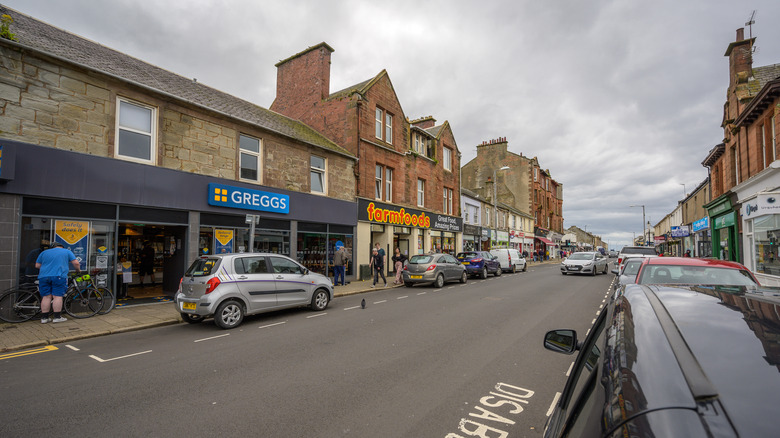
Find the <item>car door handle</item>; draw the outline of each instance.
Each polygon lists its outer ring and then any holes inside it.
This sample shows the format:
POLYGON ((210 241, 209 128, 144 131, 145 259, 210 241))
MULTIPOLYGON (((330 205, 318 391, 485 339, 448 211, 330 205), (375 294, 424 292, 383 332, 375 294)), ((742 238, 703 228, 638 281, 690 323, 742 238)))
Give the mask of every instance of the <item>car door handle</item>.
POLYGON ((238 277, 237 278, 237 279, 242 280, 244 280, 248 278, 247 276, 243 275, 238 277))

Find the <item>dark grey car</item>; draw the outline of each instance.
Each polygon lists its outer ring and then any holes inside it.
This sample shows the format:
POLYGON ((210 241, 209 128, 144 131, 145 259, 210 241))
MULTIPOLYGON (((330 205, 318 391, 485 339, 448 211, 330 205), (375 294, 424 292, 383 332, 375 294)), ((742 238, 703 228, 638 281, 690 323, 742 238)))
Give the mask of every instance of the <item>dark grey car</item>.
POLYGON ((632 257, 624 260, 624 264, 622 266, 610 271, 618 276, 613 283, 613 288, 616 289, 623 285, 636 283, 638 273, 644 260, 644 257, 632 257))
POLYGON ((431 284, 440 289, 446 282, 455 281, 466 283, 467 279, 466 269, 461 262, 451 255, 447 254, 424 254, 422 255, 415 255, 410 258, 403 272, 403 279, 405 286, 411 287, 415 284, 431 284))

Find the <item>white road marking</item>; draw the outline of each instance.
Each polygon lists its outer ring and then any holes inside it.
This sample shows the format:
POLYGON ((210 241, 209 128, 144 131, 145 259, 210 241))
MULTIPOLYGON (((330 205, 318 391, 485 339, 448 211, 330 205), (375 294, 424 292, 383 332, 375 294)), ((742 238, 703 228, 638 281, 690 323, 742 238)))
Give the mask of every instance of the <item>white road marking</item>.
POLYGON ((320 313, 313 315, 305 317, 308 319, 314 318, 327 315, 327 313, 320 313))
POLYGON ((565 374, 566 377, 570 377, 569 376, 574 364, 574 362, 573 361, 570 365, 570 366, 565 374))
POLYGON ((408 296, 401 296, 399 297, 395 298, 398 300, 408 298, 408 296))
POLYGON ((427 294, 427 292, 422 292, 417 294, 418 296, 421 295, 427 294))
POLYGON ((287 322, 285 321, 281 322, 280 322, 267 325, 261 326, 257 327, 261 329, 262 329, 284 324, 287 322))
POLYGON ((388 301, 386 300, 382 300, 380 301, 375 302, 372 304, 378 304, 385 303, 388 301))
POLYGON ((228 336, 231 334, 229 333, 225 334, 224 334, 206 338, 199 339, 194 341, 194 343, 214 339, 223 337, 228 336))
POLYGON ((547 418, 548 417, 552 414, 553 410, 559 399, 562 394, 559 392, 557 392, 546 414, 547 418))
POLYGON ((351 307, 345 308, 342 310, 351 310, 359 308, 361 308, 361 306, 353 306, 351 307))
POLYGON ((147 350, 149 351, 145 351, 137 353, 127 355, 113 358, 109 359, 103 359, 99 357, 94 355, 90 355, 89 357, 101 363, 106 362, 122 359, 152 352, 152 350, 147 350))
POLYGON ((69 345, 66 344, 65 346, 70 349, 74 351, 79 351, 81 350, 73 346, 69 345))

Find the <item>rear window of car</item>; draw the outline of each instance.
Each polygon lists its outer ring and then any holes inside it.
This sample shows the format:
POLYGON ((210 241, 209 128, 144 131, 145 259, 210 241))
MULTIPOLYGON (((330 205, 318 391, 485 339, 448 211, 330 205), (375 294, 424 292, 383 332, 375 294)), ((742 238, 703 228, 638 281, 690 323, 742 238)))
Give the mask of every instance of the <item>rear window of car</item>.
POLYGON ((631 248, 625 248, 621 251, 621 255, 631 254, 650 255, 656 255, 656 250, 652 247, 633 247, 631 248))
POLYGON ((712 267, 668 265, 647 265, 642 269, 637 284, 676 284, 699 285, 756 286, 758 285, 753 279, 748 271, 737 269, 732 269, 712 267))
POLYGON ((409 259, 409 263, 416 264, 430 264, 433 259, 433 257, 429 255, 414 255, 409 259))
POLYGON ((469 259, 480 257, 479 253, 474 252, 470 252, 466 253, 465 252, 461 253, 458 253, 457 257, 458 259, 462 259, 471 260, 469 259))
POLYGON ((214 272, 221 262, 221 258, 199 258, 193 262, 187 271, 186 270, 185 276, 191 277, 208 276, 214 272))

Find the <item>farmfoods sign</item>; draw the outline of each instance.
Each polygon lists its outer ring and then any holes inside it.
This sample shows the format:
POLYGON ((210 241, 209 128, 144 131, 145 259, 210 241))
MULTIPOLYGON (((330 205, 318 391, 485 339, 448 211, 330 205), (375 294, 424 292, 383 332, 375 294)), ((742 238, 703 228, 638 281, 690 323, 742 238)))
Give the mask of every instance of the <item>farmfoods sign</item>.
POLYGON ((421 228, 455 232, 461 232, 463 227, 462 218, 451 216, 432 213, 419 210, 413 209, 361 199, 358 199, 358 220, 381 224, 421 228))

